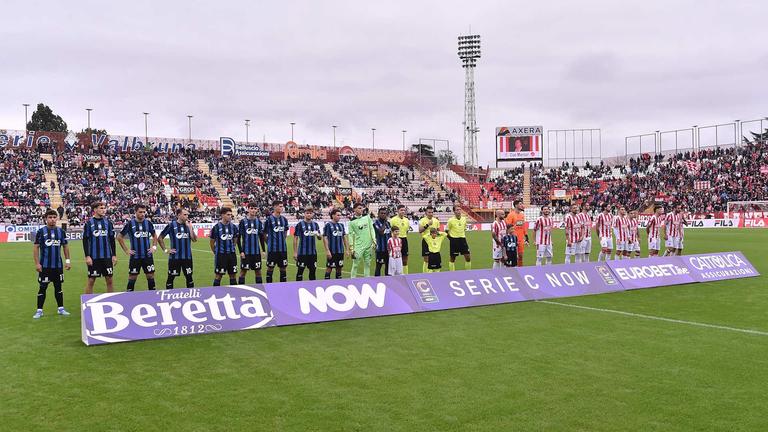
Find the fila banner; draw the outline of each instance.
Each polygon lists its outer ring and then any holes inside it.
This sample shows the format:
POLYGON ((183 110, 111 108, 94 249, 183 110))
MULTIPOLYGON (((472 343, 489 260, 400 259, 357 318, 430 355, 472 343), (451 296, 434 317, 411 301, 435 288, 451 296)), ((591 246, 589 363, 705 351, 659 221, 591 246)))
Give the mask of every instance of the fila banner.
POLYGON ((543 153, 543 126, 512 126, 508 127, 496 127, 496 151, 497 161, 534 160, 541 160, 543 153))
POLYGON ((661 257, 594 263, 461 271, 381 277, 277 283, 264 285, 247 285, 81 295, 81 337, 86 346, 149 339, 265 328, 270 327, 402 314, 585 295, 609 293, 618 291, 759 276, 752 264, 739 252, 720 252, 678 257, 661 257))

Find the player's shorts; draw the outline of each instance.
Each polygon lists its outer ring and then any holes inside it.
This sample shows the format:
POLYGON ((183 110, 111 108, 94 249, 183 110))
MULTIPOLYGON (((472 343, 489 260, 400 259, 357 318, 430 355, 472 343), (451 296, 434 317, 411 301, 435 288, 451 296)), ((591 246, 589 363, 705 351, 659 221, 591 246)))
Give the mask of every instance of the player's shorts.
POLYGON ((155 269, 154 261, 153 257, 149 257, 141 258, 129 258, 129 275, 138 275, 142 270, 145 274, 150 273, 154 273, 155 269))
POLYGON ((494 243, 492 249, 492 256, 493 260, 499 260, 503 258, 503 249, 494 243))
POLYGON ((409 253, 408 244, 408 239, 403 237, 404 238, 400 238, 401 242, 401 253, 403 257, 408 257, 409 253))
POLYGON ((518 255, 515 255, 510 258, 510 257, 509 253, 503 262, 506 267, 516 267, 518 263, 517 256, 518 255))
POLYGON ((112 277, 113 273, 113 269, 112 258, 105 258, 103 259, 92 259, 93 265, 87 266, 88 276, 89 278, 106 277, 112 277))
POLYGON ((600 245, 602 249, 612 249, 613 247, 613 241, 612 237, 601 237, 600 240, 600 245))
POLYGON ((469 246, 465 237, 457 238, 448 237, 449 243, 450 257, 456 257, 460 255, 465 255, 470 254, 469 246))
POLYGON ((388 262, 389 257, 389 253, 387 252, 377 251, 376 254, 376 263, 379 264, 384 264, 388 262))
POLYGON ((62 268, 42 268, 41 272, 38 273, 38 283, 47 283, 57 281, 62 282, 64 281, 63 270, 62 268))
POLYGON ((262 257, 260 253, 256 254, 246 254, 244 258, 241 258, 240 268, 243 270, 260 270, 262 266, 262 257))
POLYGON ((629 251, 628 246, 628 242, 626 241, 617 241, 616 244, 616 251, 629 251))
POLYGON ((590 254, 591 252, 592 246, 592 242, 591 237, 586 237, 588 238, 583 239, 581 243, 580 249, 582 252, 580 253, 586 254, 590 254))
POLYGON ((582 252, 579 252, 580 248, 580 242, 576 242, 571 244, 571 247, 566 244, 565 251, 565 255, 568 256, 579 254, 582 252))
POLYGON ((332 253, 331 258, 327 260, 326 267, 329 268, 342 268, 344 264, 344 254, 342 253, 332 253))
POLYGON ((267 252, 267 267, 273 267, 277 266, 280 267, 286 267, 288 263, 287 258, 287 252, 267 252))
POLYGON ((628 242, 627 249, 627 251, 632 252, 637 252, 639 253, 641 251, 639 241, 635 241, 633 242, 628 242))
POLYGON ((220 253, 215 255, 215 261, 214 263, 215 273, 220 275, 227 274, 233 274, 237 273, 237 266, 238 268, 237 258, 235 253, 220 253))
POLYGON ((550 257, 550 259, 553 255, 553 248, 551 244, 541 244, 537 245, 537 257, 550 257))
POLYGON ((667 237, 666 242, 666 247, 669 248, 679 249, 683 249, 683 239, 680 237, 667 237))
POLYGON ((392 276, 395 275, 403 275, 403 265, 402 258, 398 258, 388 257, 388 275, 392 276))
POLYGON ((648 249, 651 250, 656 250, 656 251, 660 250, 660 239, 658 238, 653 238, 649 237, 648 240, 648 249))
POLYGON ((428 256, 428 269, 439 269, 442 267, 441 262, 441 254, 439 253, 430 253, 428 256))
POLYGON ((298 268, 316 268, 317 264, 317 255, 298 255, 297 257, 296 264, 298 268))
POLYGON ((423 238, 421 243, 422 247, 422 254, 421 252, 422 257, 426 257, 430 255, 430 252, 427 243, 423 238))
POLYGON ((168 261, 168 275, 172 276, 191 275, 193 272, 193 261, 190 259, 174 259, 168 261))

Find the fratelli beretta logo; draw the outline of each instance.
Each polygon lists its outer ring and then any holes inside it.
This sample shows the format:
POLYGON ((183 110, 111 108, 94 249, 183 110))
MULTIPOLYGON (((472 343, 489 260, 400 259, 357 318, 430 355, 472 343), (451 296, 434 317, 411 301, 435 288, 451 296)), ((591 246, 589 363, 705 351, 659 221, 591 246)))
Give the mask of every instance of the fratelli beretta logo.
POLYGON ((208 333, 253 329, 274 326, 274 315, 265 292, 259 288, 243 285, 236 285, 213 289, 199 288, 122 293, 109 293, 97 295, 84 295, 82 301, 82 337, 85 344, 90 345, 208 333))

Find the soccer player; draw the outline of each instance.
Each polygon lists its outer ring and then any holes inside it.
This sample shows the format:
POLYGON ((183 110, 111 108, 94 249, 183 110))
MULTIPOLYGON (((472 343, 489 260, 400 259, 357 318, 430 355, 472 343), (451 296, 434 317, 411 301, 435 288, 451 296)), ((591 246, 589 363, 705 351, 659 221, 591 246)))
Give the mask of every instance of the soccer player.
POLYGON ((402 245, 402 241, 399 236, 399 227, 395 226, 391 228, 391 237, 387 242, 387 248, 389 256, 388 273, 391 276, 403 274, 402 245))
POLYGON ((37 319, 43 317, 43 307, 45 302, 48 285, 52 282, 54 286, 54 294, 57 305, 57 314, 65 316, 71 315, 64 309, 62 285, 64 278, 62 269, 71 270, 70 255, 66 233, 62 228, 57 227, 58 213, 54 210, 47 210, 44 216, 45 220, 45 226, 36 232, 33 248, 33 257, 38 275, 39 290, 37 296, 37 309, 32 318, 37 319), (62 265, 61 255, 62 249, 65 258, 64 265, 62 265))
POLYGON ((274 269, 275 265, 279 268, 280 282, 287 282, 287 247, 286 236, 289 228, 287 219, 282 214, 284 207, 282 201, 273 201, 273 214, 268 216, 265 220, 264 225, 264 230, 266 237, 267 259, 267 270, 266 283, 272 283, 274 269))
POLYGON ((635 210, 630 210, 628 218, 628 223, 627 230, 628 228, 627 254, 626 256, 630 258, 639 258, 641 250, 640 249, 638 231, 639 225, 638 216, 638 212, 635 210))
POLYGON ((654 213, 649 220, 646 227, 646 231, 648 236, 648 242, 649 256, 658 256, 661 247, 660 230, 664 225, 664 211, 663 207, 658 205, 654 207, 654 213))
POLYGON ((238 284, 245 284, 247 272, 252 269, 255 274, 255 282, 259 284, 263 283, 261 270, 262 264, 261 250, 264 249, 264 232, 263 225, 259 217, 259 210, 258 205, 254 202, 250 202, 247 207, 247 217, 240 220, 238 227, 239 234, 237 245, 240 256, 240 272, 238 280, 238 284))
POLYGON ((378 218, 373 223, 373 227, 376 233, 376 259, 375 276, 381 276, 382 274, 381 269, 384 268, 384 275, 388 275, 388 255, 387 243, 391 235, 391 224, 387 219, 388 211, 384 206, 378 209, 378 218))
POLYGON ((430 253, 426 238, 431 229, 434 228, 439 230, 440 226, 440 222, 434 215, 434 207, 430 205, 425 210, 425 216, 419 220, 419 232, 422 237, 422 256, 423 260, 422 271, 427 273, 430 253))
POLYGON ((168 223, 158 237, 157 241, 161 248, 168 256, 168 273, 165 288, 173 290, 175 277, 183 275, 185 279, 187 288, 194 288, 193 273, 192 248, 191 242, 197 242, 197 236, 195 231, 189 221, 189 210, 182 208, 176 210, 176 220, 168 223), (170 249, 166 247, 164 239, 167 235, 170 240, 170 249))
POLYGON ((541 215, 534 224, 535 239, 537 248, 536 265, 538 266, 551 264, 553 253, 551 231, 554 226, 554 222, 550 215, 550 207, 546 205, 541 207, 541 215))
POLYGON ((507 232, 502 240, 504 248, 503 250, 504 256, 504 265, 507 267, 516 267, 518 264, 518 244, 519 240, 515 231, 515 226, 510 224, 507 228, 507 232))
POLYGON ((667 214, 665 218, 666 251, 664 256, 675 256, 681 253, 683 248, 682 240, 683 230, 683 224, 686 223, 684 215, 682 214, 680 204, 675 204, 672 212, 667 214))
POLYGON ((599 254, 598 261, 607 261, 611 254, 613 247, 612 231, 613 223, 613 216, 610 212, 610 207, 605 203, 601 208, 601 213, 596 217, 595 224, 595 229, 600 239, 601 252, 599 254))
POLYGON ((524 207, 522 200, 518 199, 513 202, 513 208, 507 215, 505 220, 506 226, 515 226, 515 232, 518 238, 518 267, 523 265, 524 246, 529 244, 527 220, 525 220, 524 207))
POLYGON ((626 209, 624 206, 620 206, 618 210, 618 215, 613 218, 613 228, 616 241, 616 248, 614 258, 614 260, 621 260, 623 257, 628 256, 627 252, 628 244, 627 246, 628 238, 628 218, 626 214, 626 209))
POLYGON ((458 255, 463 255, 465 260, 465 269, 472 269, 470 252, 466 237, 467 218, 463 213, 460 207, 454 205, 454 216, 448 219, 446 226, 446 231, 448 235, 450 254, 449 271, 455 271, 455 260, 458 255))
POLYGON ((134 291, 137 278, 140 272, 143 271, 147 280, 148 290, 155 290, 155 280, 154 276, 155 268, 153 254, 156 249, 157 237, 153 223, 146 218, 147 210, 147 206, 139 203, 135 208, 135 213, 134 218, 124 224, 122 231, 117 236, 117 240, 121 248, 129 257, 129 275, 127 285, 127 291, 130 292, 134 291), (129 237, 130 241, 130 249, 126 246, 125 237, 129 237))
POLYGON ((397 227, 399 234, 399 238, 402 244, 401 249, 403 268, 403 273, 408 275, 408 258, 409 252, 407 235, 411 228, 409 219, 406 216, 406 209, 404 205, 397 205, 397 215, 390 219, 390 224, 392 228, 397 227))
POLYGON ((325 248, 327 261, 325 275, 326 280, 331 279, 331 270, 336 269, 335 275, 336 279, 341 279, 345 256, 348 256, 349 247, 344 225, 340 223, 341 212, 337 208, 330 211, 331 221, 325 224, 323 237, 323 241, 325 248))
POLYGON ((114 227, 111 221, 106 218, 106 205, 102 202, 91 203, 92 217, 85 223, 82 242, 88 273, 88 280, 85 290, 85 294, 92 294, 95 281, 97 277, 104 277, 107 292, 113 292, 113 269, 118 260, 116 254, 116 248, 114 227))
POLYGON ((375 234, 371 218, 367 211, 364 212, 365 208, 361 203, 357 203, 354 207, 355 216, 349 223, 349 246, 352 259, 351 278, 355 278, 357 274, 357 269, 361 263, 363 267, 363 273, 365 277, 370 277, 370 263, 372 252, 376 249, 375 234))
POLYGON ((447 234, 443 232, 439 232, 438 229, 433 227, 429 229, 429 232, 424 234, 423 238, 427 245, 428 251, 429 251, 427 273, 439 272, 442 266, 441 263, 441 253, 440 253, 443 240, 447 237, 447 234))
POLYGON ((492 269, 502 268, 502 262, 504 253, 503 250, 503 238, 508 229, 504 217, 504 210, 498 209, 495 214, 495 220, 492 225, 491 235, 492 237, 492 257, 493 261, 492 269))
POLYGON ((579 263, 583 254, 582 251, 583 231, 582 220, 578 215, 579 207, 577 204, 572 204, 570 208, 570 213, 567 214, 565 218, 565 234, 566 238, 565 259, 565 264, 570 264, 572 255, 574 258, 574 262, 579 263))
POLYGON ((237 260, 235 246, 238 240, 239 232, 237 226, 232 222, 233 214, 232 209, 228 207, 222 207, 220 211, 220 216, 221 220, 213 227, 210 233, 210 246, 211 250, 214 254, 214 277, 213 286, 220 286, 222 277, 225 273, 229 275, 229 285, 236 285, 237 265, 237 260))
POLYGON ((308 269, 309 280, 316 280, 317 256, 316 239, 321 239, 319 224, 313 220, 314 213, 314 209, 310 206, 305 208, 304 213, 304 219, 298 222, 294 230, 293 249, 294 260, 297 266, 296 281, 303 281, 304 268, 308 269))
POLYGON ((591 237, 591 233, 593 221, 590 212, 590 203, 583 203, 581 213, 579 213, 579 218, 582 225, 582 236, 583 238, 580 250, 582 253, 582 262, 589 262, 592 245, 591 237))

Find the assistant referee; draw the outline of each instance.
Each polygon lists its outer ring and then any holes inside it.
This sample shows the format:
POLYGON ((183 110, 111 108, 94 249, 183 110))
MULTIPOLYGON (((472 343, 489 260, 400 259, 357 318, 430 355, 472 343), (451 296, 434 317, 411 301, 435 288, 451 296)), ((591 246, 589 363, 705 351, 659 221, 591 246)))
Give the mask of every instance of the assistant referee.
POLYGON ((447 220, 446 231, 448 236, 450 251, 449 271, 455 271, 455 261, 457 256, 463 255, 465 259, 465 269, 472 269, 470 252, 466 237, 467 219, 460 207, 455 206, 453 210, 455 215, 447 220))

